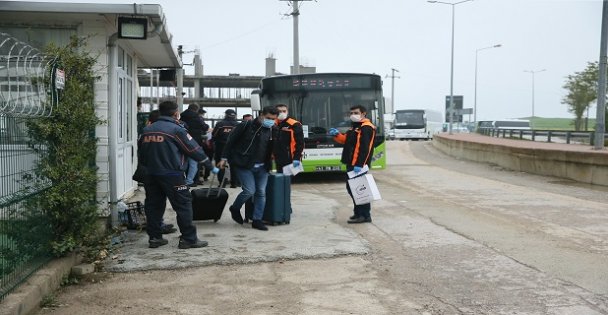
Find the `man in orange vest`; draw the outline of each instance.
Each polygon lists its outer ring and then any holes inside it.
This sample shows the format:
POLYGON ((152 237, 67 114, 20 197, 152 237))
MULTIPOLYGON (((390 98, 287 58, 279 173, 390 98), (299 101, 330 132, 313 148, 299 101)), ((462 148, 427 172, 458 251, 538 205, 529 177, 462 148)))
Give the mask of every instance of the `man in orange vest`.
POLYGON ((293 167, 298 167, 301 163, 303 148, 304 150, 304 138, 302 125, 300 122, 289 116, 287 104, 277 104, 276 107, 278 114, 277 122, 278 128, 278 133, 275 139, 274 153, 274 157, 278 173, 283 173, 283 167, 293 163, 293 167))
MULTIPOLYGON (((344 145, 341 158, 341 162, 346 164, 347 171, 353 171, 357 176, 363 175, 362 168, 366 165, 370 166, 373 153, 374 143, 376 128, 366 116, 367 111, 365 107, 361 105, 355 105, 350 108, 350 118, 352 122, 351 128, 343 135, 335 128, 329 129, 329 134, 334 137, 335 141, 344 145)), ((353 198, 354 210, 354 215, 350 217, 347 222, 352 224, 359 223, 368 223, 372 222, 371 215, 371 204, 356 205, 353 198)), ((348 183, 346 187, 351 199, 353 196, 348 183)))

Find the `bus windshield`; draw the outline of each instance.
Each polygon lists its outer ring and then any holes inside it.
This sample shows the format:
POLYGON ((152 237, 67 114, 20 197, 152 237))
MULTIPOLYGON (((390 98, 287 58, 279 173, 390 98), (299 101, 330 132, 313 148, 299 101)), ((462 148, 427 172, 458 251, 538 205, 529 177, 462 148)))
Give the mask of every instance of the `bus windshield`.
POLYGON ((377 128, 381 128, 377 122, 377 104, 378 96, 376 92, 372 91, 352 91, 346 92, 324 91, 316 91, 304 94, 302 93, 281 93, 267 96, 263 105, 270 105, 282 103, 287 104, 289 108, 289 114, 303 124, 307 142, 306 147, 310 147, 309 143, 314 145, 321 144, 326 137, 330 128, 338 128, 342 133, 349 129, 351 125, 349 114, 350 107, 354 105, 363 105, 367 110, 367 116, 377 128))
POLYGON ((397 111, 395 117, 395 129, 420 129, 425 128, 425 122, 424 111, 397 111))
POLYGON ((376 127, 371 156, 372 168, 384 168, 386 164, 386 150, 384 130, 384 103, 381 77, 374 74, 348 73, 315 73, 311 74, 285 75, 264 78, 261 82, 257 107, 262 106, 274 106, 278 104, 288 105, 289 115, 302 123, 305 140, 303 158, 304 172, 333 171, 345 171, 346 167, 341 161, 342 149, 343 145, 337 142, 334 136, 329 135, 329 129, 334 128, 345 134, 352 126, 349 113, 352 106, 361 105, 366 108, 366 116, 376 127))

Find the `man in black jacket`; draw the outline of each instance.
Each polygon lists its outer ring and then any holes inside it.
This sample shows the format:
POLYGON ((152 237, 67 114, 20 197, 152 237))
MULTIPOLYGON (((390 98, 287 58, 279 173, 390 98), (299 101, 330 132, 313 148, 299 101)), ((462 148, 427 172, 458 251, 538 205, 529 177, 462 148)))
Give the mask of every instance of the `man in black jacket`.
POLYGON ((147 172, 144 184, 146 194, 145 205, 145 211, 147 219, 146 229, 149 236, 149 248, 155 248, 167 244, 168 240, 162 238, 161 221, 165 211, 167 197, 177 215, 177 222, 181 233, 178 248, 182 249, 197 248, 207 246, 207 242, 198 239, 196 229, 192 221, 193 216, 191 195, 185 182, 184 173, 187 167, 186 156, 203 163, 215 173, 219 172, 219 168, 214 168, 202 149, 179 123, 180 115, 175 102, 167 101, 159 105, 160 117, 156 122, 144 128, 142 135, 139 140, 138 152, 139 162, 145 167, 147 172))
POLYGON ((265 204, 265 191, 269 172, 272 165, 271 157, 273 142, 273 129, 278 113, 274 106, 265 106, 258 117, 250 121, 245 121, 236 126, 231 132, 222 154, 218 167, 223 168, 227 160, 242 183, 242 191, 229 208, 233 219, 241 225, 244 221, 240 211, 244 203, 253 196, 254 209, 252 227, 259 230, 268 230, 262 221, 265 204))
MULTIPOLYGON (((209 127, 199 114, 199 105, 195 103, 189 105, 188 109, 182 112, 180 120, 184 123, 188 132, 199 146, 203 147, 203 135, 205 135, 209 127)), ((198 173, 198 163, 190 158, 188 161, 188 167, 186 179, 186 184, 193 187, 200 183, 197 175, 198 173)))
MULTIPOLYGON (((351 128, 345 134, 341 134, 336 128, 331 128, 328 133, 333 136, 335 141, 344 145, 341 160, 342 163, 346 164, 347 171, 353 171, 357 175, 363 175, 362 168, 366 165, 370 166, 373 152, 376 128, 366 116, 367 112, 365 107, 361 105, 357 105, 350 108, 350 118, 352 122, 351 128)), ((372 222, 371 215, 371 204, 356 205, 353 198, 354 211, 354 215, 349 218, 348 223, 367 223, 372 222)), ((346 188, 352 199, 353 195, 347 182, 346 188)))
MULTIPOLYGON (((225 118, 221 121, 217 123, 213 129, 212 136, 212 140, 214 144, 214 159, 217 164, 221 161, 222 153, 227 142, 231 132, 235 126, 239 124, 236 118, 237 113, 232 109, 227 109, 225 112, 225 118)), ((235 172, 230 172, 231 178, 230 177, 231 184, 231 188, 235 188, 236 181, 237 177, 235 172)), ((221 184, 223 179, 225 171, 223 170, 218 174, 218 178, 221 184)))

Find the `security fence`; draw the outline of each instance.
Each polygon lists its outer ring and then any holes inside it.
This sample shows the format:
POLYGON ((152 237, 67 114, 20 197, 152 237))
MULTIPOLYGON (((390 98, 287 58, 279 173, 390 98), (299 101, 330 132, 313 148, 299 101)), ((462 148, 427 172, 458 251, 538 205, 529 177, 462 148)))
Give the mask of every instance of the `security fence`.
POLYGON ((33 120, 51 116, 58 103, 56 84, 61 84, 62 76, 56 69, 56 60, 48 57, 35 48, 4 33, 0 33, 0 300, 46 262, 50 259, 49 243, 52 231, 44 212, 36 203, 36 197, 50 186, 50 181, 40 176, 36 171, 38 164, 47 153, 47 149, 43 144, 34 142, 29 136, 29 125, 33 120))

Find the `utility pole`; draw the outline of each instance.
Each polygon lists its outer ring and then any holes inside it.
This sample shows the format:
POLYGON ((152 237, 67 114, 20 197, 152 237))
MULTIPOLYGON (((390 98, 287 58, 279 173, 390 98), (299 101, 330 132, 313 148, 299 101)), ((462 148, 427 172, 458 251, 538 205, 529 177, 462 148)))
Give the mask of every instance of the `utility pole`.
MULTIPOLYGON (((292 9, 292 13, 289 15, 292 15, 293 19, 293 64, 294 62, 292 74, 300 74, 299 51, 299 33, 298 18, 300 14, 299 11, 299 2, 304 1, 311 1, 309 0, 291 0, 292 9)), ((281 0, 284 1, 286 0, 281 0)))
POLYGON ((390 78, 392 79, 391 86, 391 98, 392 112, 395 112, 396 108, 395 107, 394 90, 395 92, 394 83, 394 79, 396 78, 400 78, 399 76, 395 76, 395 72, 399 72, 399 70, 392 68, 391 69, 391 74, 390 78))
POLYGON ((596 128, 594 149, 599 150, 604 149, 605 119, 606 93, 606 74, 608 58, 607 54, 608 50, 608 0, 603 1, 601 36, 599 70, 597 111, 596 118, 596 128))
POLYGON ((454 97, 453 93, 454 73, 454 50, 455 16, 455 9, 456 5, 468 2, 474 0, 465 0, 454 3, 451 3, 433 0, 426 0, 430 3, 434 3, 450 5, 452 9, 452 18, 451 41, 451 56, 450 79, 450 92, 449 111, 448 109, 449 116, 448 133, 452 136, 452 130, 454 111, 454 97))
POLYGON ((182 45, 178 45, 178 54, 180 61, 182 65, 178 68, 176 70, 176 78, 177 82, 176 93, 176 99, 178 107, 179 111, 183 111, 183 94, 182 96, 183 88, 183 74, 184 76, 183 69, 183 47, 182 45))
POLYGON ((299 39, 298 18, 299 14, 298 1, 294 0, 292 2, 292 6, 293 12, 292 10, 293 24, 293 51, 294 67, 293 74, 300 74, 299 53, 299 39))

